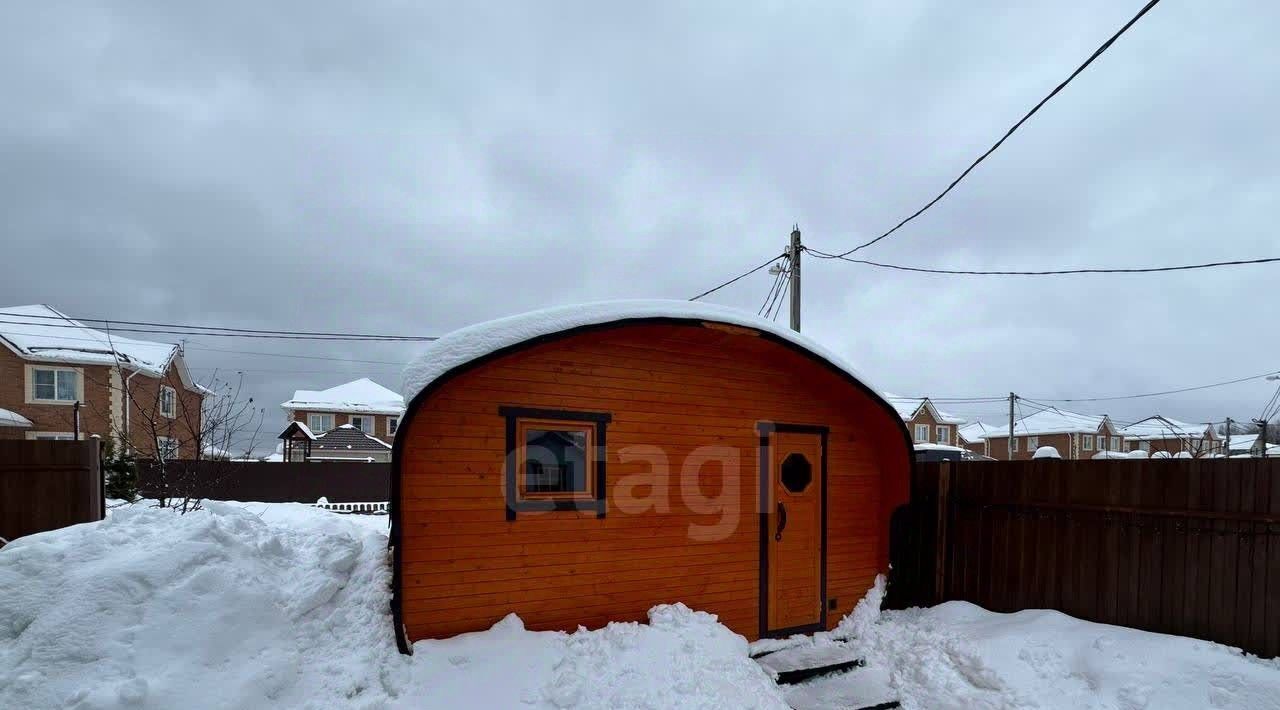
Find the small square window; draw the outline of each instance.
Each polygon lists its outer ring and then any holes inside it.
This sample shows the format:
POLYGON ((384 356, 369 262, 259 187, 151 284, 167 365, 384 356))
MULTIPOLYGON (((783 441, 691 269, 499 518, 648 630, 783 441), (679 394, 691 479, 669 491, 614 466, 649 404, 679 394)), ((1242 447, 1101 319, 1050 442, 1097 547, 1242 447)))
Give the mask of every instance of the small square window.
POLYGON ((350 424, 355 428, 367 434, 372 433, 373 427, 373 417, 362 415, 352 415, 350 418, 350 424))
POLYGON ((397 416, 388 416, 387 423, 388 435, 395 435, 398 429, 399 417, 397 416))
POLYGON ((160 414, 168 418, 172 418, 176 417, 176 402, 177 398, 175 389, 166 385, 162 385, 160 389, 159 398, 159 404, 160 414))
POLYGON ((1034 449, 1038 449, 1039 447, 1038 437, 1027 437, 1027 450, 1030 451, 1034 449))
POLYGON ((915 440, 918 442, 929 442, 929 425, 925 424, 917 424, 915 427, 915 440))
POLYGON ((948 426, 940 425, 937 428, 937 443, 942 444, 950 444, 950 431, 948 426))
POLYGON ((509 520, 514 520, 517 511, 578 510, 595 511, 599 518, 605 514, 604 478, 606 425, 611 419, 609 414, 510 407, 501 407, 499 413, 507 418, 507 471, 506 494, 509 520))
POLYGON ((81 399, 79 380, 79 373, 76 369, 34 367, 30 369, 31 375, 31 401, 36 402, 74 402, 81 399))
POLYGON ((156 450, 159 457, 163 460, 177 459, 179 453, 179 444, 178 440, 170 437, 157 437, 156 442, 156 450))

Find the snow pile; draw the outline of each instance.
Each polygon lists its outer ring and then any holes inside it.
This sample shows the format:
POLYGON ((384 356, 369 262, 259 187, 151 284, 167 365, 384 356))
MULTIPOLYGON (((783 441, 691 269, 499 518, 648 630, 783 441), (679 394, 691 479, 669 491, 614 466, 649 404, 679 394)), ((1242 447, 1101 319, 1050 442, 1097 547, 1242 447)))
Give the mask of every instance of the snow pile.
MULTIPOLYGON (((747 641, 718 623, 715 616, 676 604, 651 608, 648 625, 632 622, 615 622, 595 631, 580 629, 574 633, 527 631, 518 617, 512 613, 489 630, 442 640, 419 641, 414 647, 412 687, 430 688, 430 707, 451 708, 463 707, 638 708, 787 708, 779 689, 756 663, 747 658, 747 641)), ((423 707, 424 697, 414 697, 405 707, 423 707)))
POLYGON ((387 696, 382 679, 402 662, 394 648, 387 602, 388 570, 384 537, 324 511, 287 509, 288 526, 271 524, 238 506, 206 502, 206 509, 185 515, 139 505, 115 509, 107 520, 22 538, 0 550, 0 708, 339 707, 359 707, 387 696))
POLYGON ((451 370, 479 358, 532 339, 582 327, 635 319, 656 318, 719 322, 756 329, 795 344, 842 370, 874 391, 879 392, 848 363, 812 340, 778 324, 742 310, 697 302, 661 300, 622 300, 557 307, 506 317, 466 327, 449 333, 428 345, 418 358, 405 369, 402 392, 406 401, 410 400, 435 380, 451 370))
MULTIPOLYGON (((1273 710, 1280 708, 1280 661, 1262 661, 1225 646, 1202 641, 1082 621, 1055 611, 1030 610, 1009 614, 992 613, 965 602, 949 602, 933 608, 890 612, 861 639, 872 667, 887 668, 905 708, 1007 710, 1027 707, 1074 709, 1079 708, 1187 710, 1218 708, 1273 710)), ((848 682, 856 682, 856 673, 850 673, 848 682)))
POLYGON ((1050 446, 1041 446, 1037 448, 1032 457, 1034 459, 1060 459, 1062 458, 1056 447, 1050 446))

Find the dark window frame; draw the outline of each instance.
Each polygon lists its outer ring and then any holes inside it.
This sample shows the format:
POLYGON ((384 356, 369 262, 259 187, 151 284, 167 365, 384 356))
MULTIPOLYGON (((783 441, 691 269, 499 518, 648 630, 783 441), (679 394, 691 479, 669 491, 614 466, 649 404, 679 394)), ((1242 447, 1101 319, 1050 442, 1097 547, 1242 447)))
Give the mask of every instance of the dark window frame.
POLYGON ((606 440, 607 427, 612 418, 610 413, 577 411, 511 406, 500 406, 497 413, 505 418, 505 480, 506 517, 509 522, 515 520, 518 512, 581 511, 594 511, 597 518, 604 518, 606 511, 606 440), (519 493, 519 469, 522 464, 518 453, 522 446, 519 435, 521 420, 535 420, 541 423, 563 422, 580 427, 587 425, 594 427, 589 455, 593 457, 594 481, 588 481, 589 496, 522 498, 519 493))

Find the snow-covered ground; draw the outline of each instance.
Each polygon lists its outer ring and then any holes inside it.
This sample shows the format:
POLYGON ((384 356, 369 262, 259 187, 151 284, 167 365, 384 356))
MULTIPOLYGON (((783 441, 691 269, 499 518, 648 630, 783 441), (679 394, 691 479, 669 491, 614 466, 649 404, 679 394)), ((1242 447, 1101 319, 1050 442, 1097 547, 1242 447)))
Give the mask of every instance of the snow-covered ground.
POLYGON ((144 506, 117 507, 106 521, 23 538, 0 551, 0 708, 485 708, 739 708, 846 707, 866 680, 880 675, 910 708, 1196 708, 1280 708, 1280 662, 1257 660, 1215 644, 1083 622, 1051 611, 996 615, 964 603, 879 615, 877 589, 834 634, 800 641, 821 646, 845 635, 866 654, 870 667, 781 690, 748 655, 748 644, 707 615, 677 604, 654 607, 648 624, 622 623, 571 634, 527 631, 513 614, 485 632, 417 643, 412 658, 397 654, 390 625, 385 516, 344 516, 299 504, 207 503, 205 509, 185 516, 144 506))

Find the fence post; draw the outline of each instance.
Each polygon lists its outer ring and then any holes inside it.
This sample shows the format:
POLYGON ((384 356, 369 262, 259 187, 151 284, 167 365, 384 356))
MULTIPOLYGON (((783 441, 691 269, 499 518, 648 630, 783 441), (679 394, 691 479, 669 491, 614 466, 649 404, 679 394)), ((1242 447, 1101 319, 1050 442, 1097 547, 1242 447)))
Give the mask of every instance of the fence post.
POLYGON ((946 591, 946 572, 949 553, 948 527, 950 500, 949 492, 952 463, 943 461, 939 466, 936 485, 935 536, 933 595, 932 603, 937 604, 945 601, 946 591))

